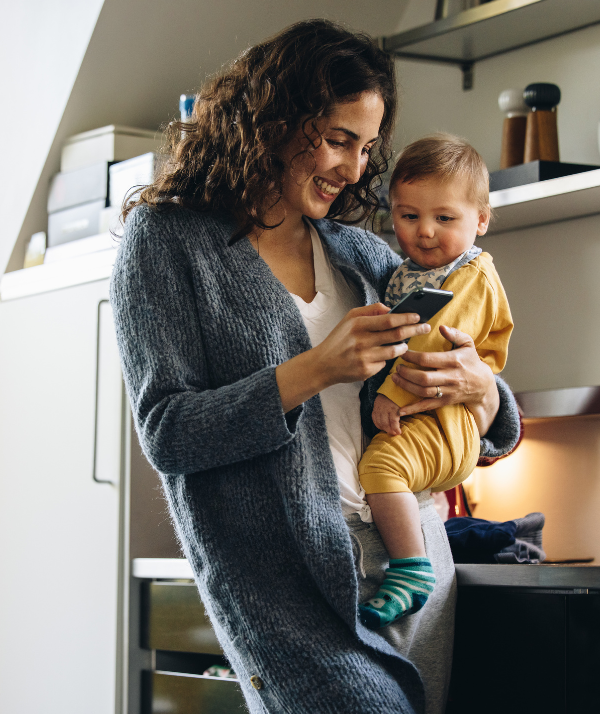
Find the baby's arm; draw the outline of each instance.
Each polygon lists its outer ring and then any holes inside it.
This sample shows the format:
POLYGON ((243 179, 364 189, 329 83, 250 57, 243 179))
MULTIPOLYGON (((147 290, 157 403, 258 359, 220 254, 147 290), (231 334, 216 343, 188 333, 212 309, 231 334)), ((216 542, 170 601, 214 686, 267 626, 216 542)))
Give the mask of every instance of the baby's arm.
POLYGON ((372 415, 373 422, 377 428, 391 435, 401 435, 402 431, 399 413, 400 408, 391 400, 383 394, 378 394, 375 400, 372 415))

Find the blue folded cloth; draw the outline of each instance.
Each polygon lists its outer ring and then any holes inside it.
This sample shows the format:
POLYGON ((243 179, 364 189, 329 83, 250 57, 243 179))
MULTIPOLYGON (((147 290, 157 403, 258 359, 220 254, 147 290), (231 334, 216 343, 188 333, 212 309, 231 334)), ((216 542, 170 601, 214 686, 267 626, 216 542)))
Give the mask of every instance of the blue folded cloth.
POLYGON ((525 563, 530 564, 542 562, 546 557, 542 547, 541 533, 545 520, 543 513, 532 513, 522 518, 502 523, 469 517, 452 518, 444 523, 455 563, 525 563))

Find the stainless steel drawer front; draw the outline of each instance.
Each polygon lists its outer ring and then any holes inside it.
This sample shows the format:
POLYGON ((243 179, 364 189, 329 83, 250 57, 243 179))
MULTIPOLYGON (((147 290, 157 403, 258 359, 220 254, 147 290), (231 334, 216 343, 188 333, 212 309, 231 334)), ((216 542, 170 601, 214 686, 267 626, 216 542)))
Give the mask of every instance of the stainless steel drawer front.
POLYGON ((234 680, 211 678, 194 675, 185 675, 162 672, 153 672, 152 677, 152 683, 151 714, 203 714, 236 714, 242 711, 246 711, 244 699, 238 683, 234 680))
POLYGON ((148 634, 146 646, 152 649, 221 655, 222 651, 198 595, 195 584, 176 582, 153 582, 148 584, 148 634))

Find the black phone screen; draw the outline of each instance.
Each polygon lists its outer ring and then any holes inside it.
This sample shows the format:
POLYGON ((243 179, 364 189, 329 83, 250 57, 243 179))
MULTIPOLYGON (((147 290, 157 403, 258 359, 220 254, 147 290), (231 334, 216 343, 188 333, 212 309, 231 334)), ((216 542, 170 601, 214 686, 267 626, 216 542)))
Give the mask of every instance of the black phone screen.
POLYGON ((391 310, 392 313, 417 313, 420 317, 420 323, 426 323, 453 298, 453 293, 450 291, 439 290, 427 288, 422 288, 413 290, 403 297, 391 310))

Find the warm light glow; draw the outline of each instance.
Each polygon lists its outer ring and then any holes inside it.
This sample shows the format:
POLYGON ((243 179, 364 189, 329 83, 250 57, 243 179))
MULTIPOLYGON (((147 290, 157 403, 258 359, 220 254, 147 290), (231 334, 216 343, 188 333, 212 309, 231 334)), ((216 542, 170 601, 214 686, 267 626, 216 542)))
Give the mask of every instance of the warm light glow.
POLYGON ((600 510, 600 421, 589 418, 574 419, 552 419, 531 423, 525 422, 525 438, 513 454, 489 467, 476 469, 477 490, 479 494, 476 516, 488 520, 505 521, 522 517, 538 510, 546 515, 546 523, 543 533, 543 544, 549 558, 582 558, 592 556, 600 560, 600 519, 596 516, 600 510))

